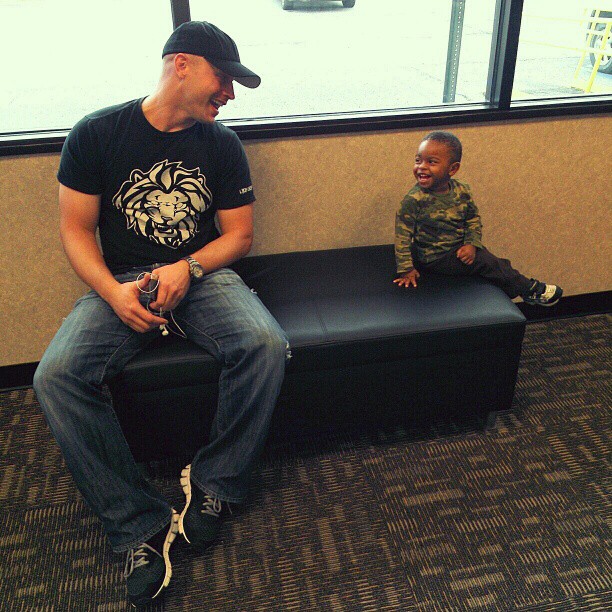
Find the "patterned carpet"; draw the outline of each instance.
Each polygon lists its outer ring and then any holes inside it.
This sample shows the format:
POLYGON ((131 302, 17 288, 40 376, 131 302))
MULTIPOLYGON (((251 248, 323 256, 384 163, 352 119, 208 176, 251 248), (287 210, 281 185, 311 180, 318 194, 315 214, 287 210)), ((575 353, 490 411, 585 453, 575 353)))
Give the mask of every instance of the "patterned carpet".
MULTIPOLYGON (((500 415, 495 426, 485 433, 468 422, 435 424, 428 429, 329 434, 319 439, 271 445, 255 475, 250 505, 222 527, 222 542, 200 556, 179 543, 172 548, 174 579, 154 610, 269 611, 543 611, 558 612, 612 610, 612 514, 610 510, 610 349, 610 316, 594 316, 528 324, 513 411, 500 415)), ((76 490, 44 422, 31 389, 0 392, 0 610, 128 610, 122 576, 123 556, 112 554, 97 521, 76 490)), ((182 502, 178 478, 182 461, 150 466, 153 479, 177 508, 182 502)))

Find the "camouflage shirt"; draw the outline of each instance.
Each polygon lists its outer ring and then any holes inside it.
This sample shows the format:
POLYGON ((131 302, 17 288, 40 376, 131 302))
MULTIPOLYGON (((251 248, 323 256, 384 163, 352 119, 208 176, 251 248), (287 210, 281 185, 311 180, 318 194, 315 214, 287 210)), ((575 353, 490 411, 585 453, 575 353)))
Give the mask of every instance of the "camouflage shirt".
POLYGON ((465 244, 470 244, 482 249, 481 236, 482 226, 478 210, 473 200, 469 186, 451 178, 449 194, 437 194, 421 189, 420 185, 415 185, 404 198, 396 217, 395 248, 397 272, 401 274, 409 271, 414 267, 413 254, 417 261, 428 263, 465 244))

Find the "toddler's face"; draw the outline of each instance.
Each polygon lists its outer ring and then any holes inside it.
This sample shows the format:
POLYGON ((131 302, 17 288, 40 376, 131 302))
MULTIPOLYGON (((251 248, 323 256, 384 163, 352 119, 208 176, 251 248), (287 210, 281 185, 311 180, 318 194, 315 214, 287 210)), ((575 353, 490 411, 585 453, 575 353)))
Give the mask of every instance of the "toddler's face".
POLYGON ((440 193, 448 191, 450 177, 454 175, 459 168, 459 162, 451 162, 451 152, 447 145, 431 140, 425 140, 420 145, 416 155, 413 170, 414 175, 418 183, 422 188, 435 193, 440 193))

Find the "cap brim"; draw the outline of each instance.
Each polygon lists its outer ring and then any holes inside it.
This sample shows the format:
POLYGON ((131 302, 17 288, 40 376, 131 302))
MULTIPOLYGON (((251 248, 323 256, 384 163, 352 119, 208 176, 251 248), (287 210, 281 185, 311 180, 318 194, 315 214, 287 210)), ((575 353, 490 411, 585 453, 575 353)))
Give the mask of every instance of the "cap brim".
POLYGON ((208 60, 215 66, 233 78, 238 83, 248 88, 257 88, 261 82, 261 78, 256 74, 238 62, 227 60, 208 60))

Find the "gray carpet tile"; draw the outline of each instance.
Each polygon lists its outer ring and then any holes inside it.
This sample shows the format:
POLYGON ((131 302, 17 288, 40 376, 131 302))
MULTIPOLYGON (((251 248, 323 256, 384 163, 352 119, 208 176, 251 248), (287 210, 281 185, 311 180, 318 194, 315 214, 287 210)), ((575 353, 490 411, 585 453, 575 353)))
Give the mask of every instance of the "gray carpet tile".
POLYGON ((64 503, 0 513, 2 524, 2 535, 0 539, 0 552, 3 586, 0 590, 0 610, 76 610, 127 609, 121 574, 123 568, 119 566, 108 546, 100 524, 80 499, 74 502, 64 503))
POLYGON ((430 610, 514 610, 561 600, 569 597, 612 588, 611 532, 605 521, 585 499, 582 485, 574 482, 563 459, 545 437, 526 431, 504 435, 474 435, 432 443, 424 442, 381 451, 375 448, 365 463, 398 552, 410 574, 420 608, 430 610))
POLYGON ((50 434, 42 413, 37 403, 32 389, 25 389, 0 393, 0 507, 5 511, 55 503, 59 504, 73 501, 79 494, 70 474, 66 468, 60 451, 50 434))

